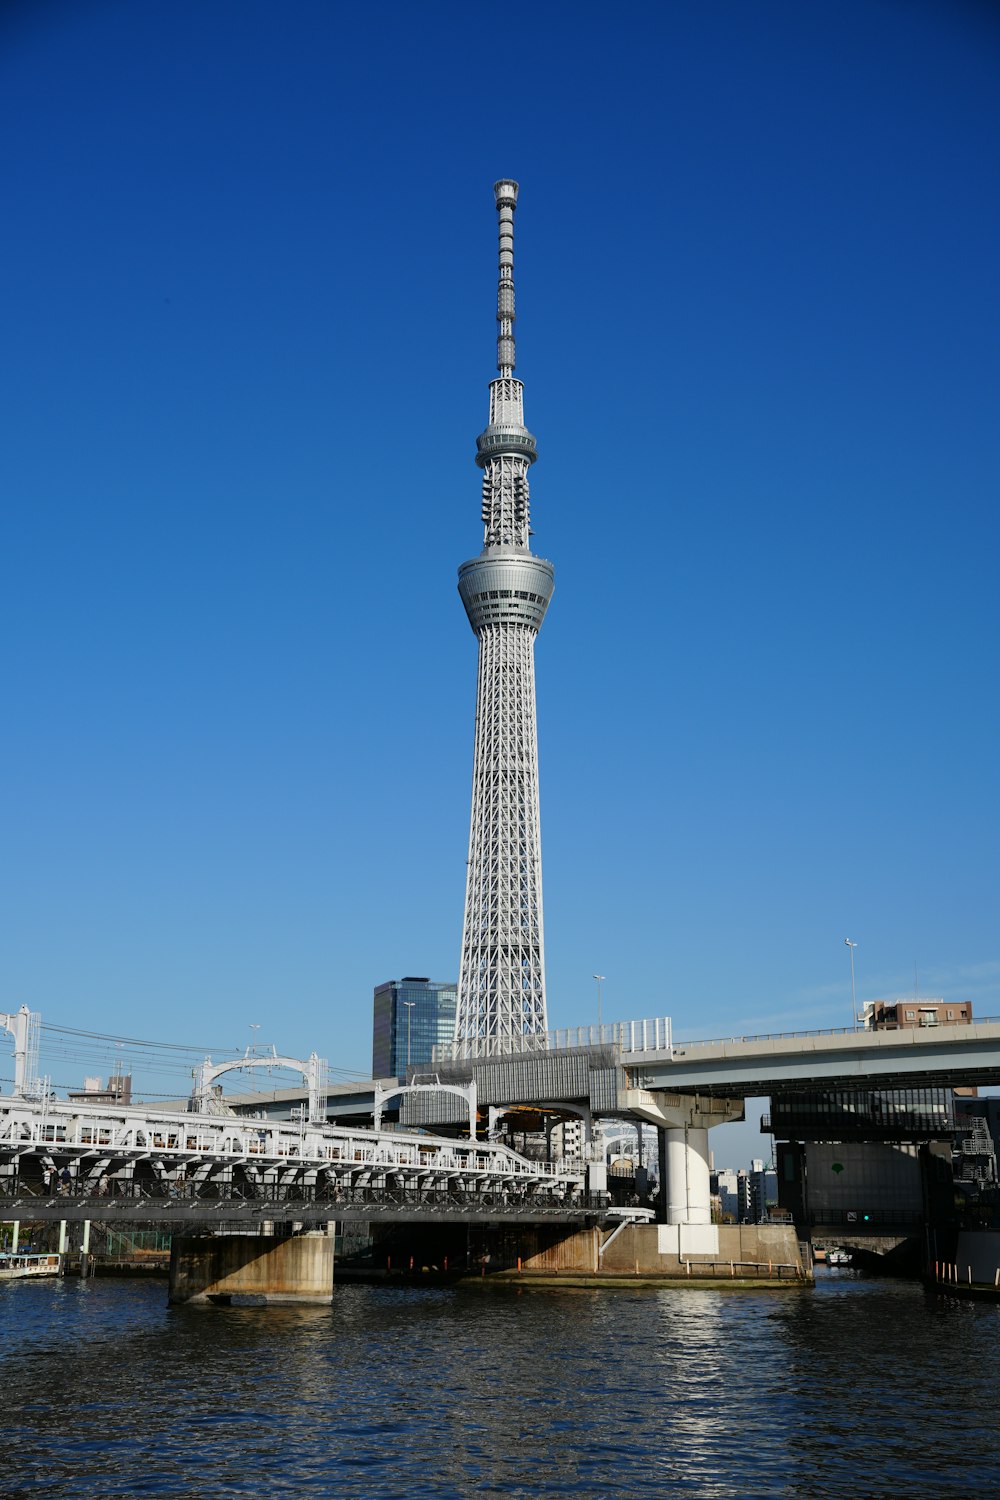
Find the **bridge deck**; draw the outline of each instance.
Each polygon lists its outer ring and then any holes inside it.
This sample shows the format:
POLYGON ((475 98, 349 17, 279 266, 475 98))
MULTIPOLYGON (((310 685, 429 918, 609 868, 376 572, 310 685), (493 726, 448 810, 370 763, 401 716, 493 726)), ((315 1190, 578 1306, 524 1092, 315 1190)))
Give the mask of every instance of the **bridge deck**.
POLYGON ((736 1097, 766 1096, 812 1088, 879 1088, 952 1085, 983 1086, 1000 1084, 1000 1020, 992 1018, 970 1024, 881 1031, 826 1031, 681 1042, 659 1053, 623 1053, 622 1062, 632 1088, 658 1091, 736 1097))
POLYGON ((564 1197, 538 1196, 526 1192, 379 1188, 312 1190, 295 1185, 252 1193, 231 1184, 215 1184, 209 1189, 190 1191, 152 1190, 133 1185, 108 1195, 74 1191, 53 1196, 0 1190, 0 1219, 36 1222, 98 1222, 112 1227, 130 1225, 253 1231, 265 1222, 296 1222, 311 1226, 329 1222, 494 1223, 566 1223, 582 1227, 604 1221, 609 1201, 606 1194, 567 1193, 564 1197))

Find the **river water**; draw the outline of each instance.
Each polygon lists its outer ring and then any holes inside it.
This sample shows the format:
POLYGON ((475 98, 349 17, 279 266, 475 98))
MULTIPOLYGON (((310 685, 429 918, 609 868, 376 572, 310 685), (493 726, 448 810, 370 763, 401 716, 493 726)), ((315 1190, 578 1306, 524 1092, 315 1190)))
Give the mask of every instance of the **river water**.
POLYGON ((1000 1496, 1000 1306, 939 1300, 916 1285, 827 1271, 813 1291, 425 1289, 338 1288, 333 1308, 167 1308, 165 1283, 103 1280, 5 1284, 0 1290, 0 1496, 23 1497, 172 1497, 177 1500, 286 1496, 418 1500, 422 1497, 685 1497, 943 1497, 1000 1496))

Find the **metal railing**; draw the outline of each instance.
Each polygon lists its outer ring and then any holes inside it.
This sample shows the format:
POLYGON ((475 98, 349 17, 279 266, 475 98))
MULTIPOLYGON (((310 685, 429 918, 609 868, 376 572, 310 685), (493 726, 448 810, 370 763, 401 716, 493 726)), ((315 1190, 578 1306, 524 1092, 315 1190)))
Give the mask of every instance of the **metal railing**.
POLYGON ((694 1279, 720 1279, 787 1280, 806 1281, 806 1276, 801 1266, 795 1263, 785 1263, 717 1260, 707 1261, 684 1260, 685 1274, 694 1279))
MULTIPOLYGON (((789 1100, 773 1099, 770 1113, 761 1117, 761 1132, 786 1140, 854 1142, 890 1142, 952 1139, 956 1129, 954 1118, 944 1109, 937 1111, 927 1108, 902 1108, 877 1096, 874 1102, 865 1106, 863 1102, 853 1111, 841 1106, 824 1109, 798 1104, 798 1098, 816 1099, 816 1089, 810 1089, 789 1100)), ((827 1098, 836 1098, 835 1091, 831 1091, 827 1098)))
POLYGON ((587 1050, 609 1047, 631 1052, 669 1051, 671 1046, 671 1020, 667 1016, 631 1021, 621 1021, 552 1030, 516 1038, 469 1038, 435 1046, 433 1056, 435 1062, 515 1058, 553 1051, 587 1050))
POLYGON ((810 1212, 809 1225, 823 1229, 839 1226, 857 1233, 871 1232, 883 1229, 911 1229, 923 1223, 923 1214, 920 1208, 909 1210, 853 1209, 832 1209, 810 1212))
MULTIPOLYGON (((790 1031, 732 1035, 705 1039, 686 1040, 679 1038, 674 1039, 675 1048, 711 1047, 737 1044, 803 1039, 814 1037, 838 1036, 871 1037, 881 1035, 883 1028, 856 1027, 815 1028, 790 1031)), ((982 1024, 1000 1024, 1000 1016, 977 1016, 970 1023, 956 1022, 942 1024, 936 1028, 916 1026, 893 1028, 896 1032, 913 1032, 917 1035, 923 1035, 929 1030, 934 1030, 937 1037, 954 1033, 962 1034, 982 1024)))

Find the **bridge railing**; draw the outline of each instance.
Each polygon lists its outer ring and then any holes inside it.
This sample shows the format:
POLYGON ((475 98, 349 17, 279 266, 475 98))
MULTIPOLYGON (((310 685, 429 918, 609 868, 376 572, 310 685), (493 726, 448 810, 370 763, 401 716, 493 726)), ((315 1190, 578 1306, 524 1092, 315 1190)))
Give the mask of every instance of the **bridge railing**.
MULTIPOLYGON (((768 1042, 819 1037, 848 1036, 871 1038, 882 1034, 882 1028, 849 1027, 817 1028, 778 1032, 735 1034, 705 1039, 688 1040, 676 1038, 673 1045, 677 1051, 701 1047, 714 1047, 734 1044, 768 1042)), ((968 1023, 944 1023, 937 1026, 916 1026, 890 1029, 896 1034, 913 1032, 915 1036, 926 1036, 930 1031, 936 1036, 956 1034, 960 1036, 982 1024, 1000 1024, 1000 1016, 978 1016, 968 1023)))
POLYGON ((778 1280, 806 1281, 806 1277, 800 1264, 796 1263, 764 1262, 732 1260, 694 1260, 684 1257, 685 1273, 693 1279, 701 1278, 713 1280, 727 1279, 778 1280))
POLYGON ((632 1052, 670 1051, 671 1043, 671 1020, 667 1016, 631 1021, 618 1021, 592 1025, 558 1029, 516 1038, 469 1038, 435 1046, 433 1056, 435 1062, 505 1058, 552 1051, 591 1049, 610 1047, 632 1052))

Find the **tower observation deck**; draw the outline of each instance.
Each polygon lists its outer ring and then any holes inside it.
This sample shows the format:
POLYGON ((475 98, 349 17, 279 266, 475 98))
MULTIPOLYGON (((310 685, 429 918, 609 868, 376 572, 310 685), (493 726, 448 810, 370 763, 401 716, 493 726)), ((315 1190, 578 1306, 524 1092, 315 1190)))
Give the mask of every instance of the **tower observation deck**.
POLYGON ((497 377, 490 385, 489 423, 477 440, 476 462, 482 471, 483 551, 459 568, 459 591, 479 645, 479 659, 470 840, 455 1041, 468 1052, 483 1055, 544 1047, 547 1028, 545 987, 534 657, 534 643, 554 589, 553 566, 531 552, 528 471, 537 456, 535 439, 524 425, 522 382, 515 377, 513 229, 518 183, 505 179, 494 185, 499 224, 497 377))

